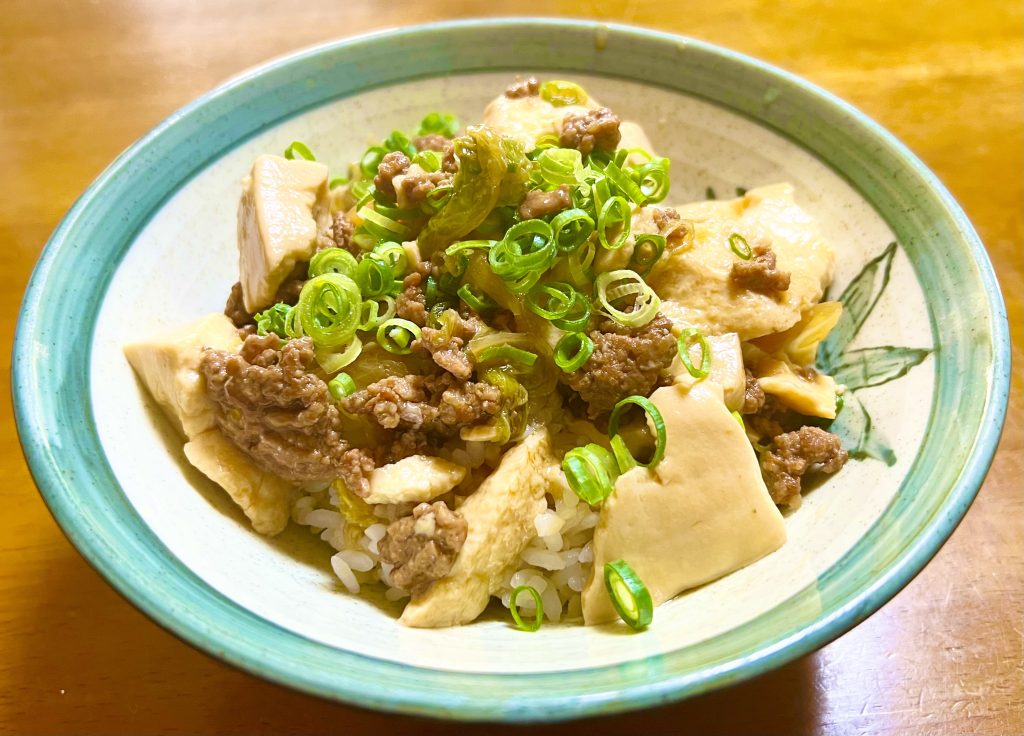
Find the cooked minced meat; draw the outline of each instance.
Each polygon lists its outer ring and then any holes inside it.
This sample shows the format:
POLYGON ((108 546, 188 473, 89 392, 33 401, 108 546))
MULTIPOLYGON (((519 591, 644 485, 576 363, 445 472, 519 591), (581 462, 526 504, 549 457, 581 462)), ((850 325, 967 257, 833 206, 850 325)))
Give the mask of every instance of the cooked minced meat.
POLYGON ((781 292, 789 289, 791 277, 790 272, 779 270, 776 265, 776 257, 769 245, 761 243, 753 248, 753 257, 749 260, 739 260, 733 263, 730 274, 730 278, 733 284, 740 288, 764 292, 781 292))
MULTIPOLYGON (((224 309, 224 313, 236 327, 243 328, 253 325, 253 315, 246 311, 244 305, 241 283, 237 281, 232 287, 224 309)), ((289 278, 282 283, 274 297, 274 303, 282 302, 291 305, 297 304, 305 280, 300 278, 289 278)))
POLYGON ((671 250, 682 245, 693 228, 685 223, 681 224, 683 219, 674 208, 653 208, 653 218, 660 234, 666 237, 666 247, 671 250))
POLYGON ((425 274, 420 270, 409 273, 403 280, 403 290, 396 299, 396 312, 399 317, 413 322, 423 328, 427 322, 426 300, 422 285, 425 279, 425 274))
POLYGON ((505 97, 512 99, 521 98, 538 95, 540 85, 539 80, 535 77, 531 76, 526 78, 517 77, 514 82, 509 85, 504 92, 505 97))
POLYGON ((366 414, 386 429, 415 430, 440 436, 449 436, 461 429, 486 420, 500 410, 500 392, 496 387, 484 382, 460 381, 448 372, 435 376, 413 375, 386 377, 342 400, 345 410, 353 414, 366 414))
POLYGON ((414 138, 412 142, 417 151, 421 152, 424 151, 444 152, 451 141, 444 136, 436 133, 432 133, 414 138))
POLYGON ((207 349, 203 352, 200 369, 206 383, 207 394, 215 404, 217 422, 224 434, 266 471, 294 483, 341 478, 349 488, 358 491, 365 488, 367 474, 375 467, 372 458, 361 449, 352 448, 341 435, 339 411, 330 398, 326 383, 311 370, 315 361, 312 341, 307 337, 282 344, 280 337, 272 335, 246 337, 239 354, 207 349))
POLYGON ((353 237, 355 230, 355 224, 343 213, 338 213, 334 218, 332 229, 333 243, 335 247, 341 248, 357 256, 363 251, 354 241, 353 237))
POLYGON ((395 194, 397 205, 401 208, 410 209, 419 207, 436 187, 449 183, 453 175, 445 171, 427 172, 417 165, 408 168, 406 172, 394 178, 391 183, 395 194))
POLYGON ((578 370, 565 376, 569 385, 588 405, 588 415, 593 418, 610 411, 620 399, 633 395, 648 396, 656 386, 663 372, 671 363, 676 353, 676 340, 671 331, 671 322, 660 314, 640 328, 627 328, 610 319, 604 319, 589 334, 594 343, 594 351, 585 364, 578 370))
POLYGON ((404 517, 390 524, 379 547, 381 563, 393 565, 390 576, 394 585, 416 595, 422 593, 435 581, 447 575, 464 543, 468 532, 467 522, 458 512, 450 510, 444 502, 438 501, 433 503, 421 503, 415 507, 411 516, 404 517))
POLYGON ((745 425, 764 442, 769 442, 776 436, 799 428, 802 424, 802 417, 781 404, 775 396, 765 395, 760 407, 754 412, 745 416, 745 425))
POLYGON ((547 192, 540 190, 536 190, 528 192, 518 210, 519 215, 522 220, 537 219, 557 213, 570 207, 572 203, 569 186, 563 184, 553 191, 547 192))
POLYGON ((575 148, 585 155, 589 154, 595 150, 613 152, 621 141, 620 125, 621 119, 608 108, 598 108, 582 114, 570 113, 564 118, 560 138, 560 146, 568 148, 575 148))
POLYGON ((753 375, 750 370, 745 370, 745 379, 744 400, 741 412, 744 415, 754 414, 761 410, 765 403, 766 397, 760 383, 753 375))
POLYGON ((411 164, 410 158, 400 151, 391 151, 384 155, 379 164, 377 174, 372 181, 377 191, 392 199, 396 196, 393 180, 407 171, 411 164))
POLYGON ((848 458, 848 453, 842 446, 838 436, 815 426, 803 426, 799 430, 776 435, 770 448, 760 456, 761 469, 773 501, 777 504, 794 508, 799 506, 801 499, 801 479, 809 470, 816 469, 823 473, 832 474, 842 468, 848 458))
POLYGON ((465 349, 465 345, 476 333, 480 321, 472 318, 465 319, 452 310, 448 310, 444 319, 449 322, 452 329, 423 327, 420 338, 413 343, 413 349, 421 349, 430 354, 435 364, 459 379, 467 380, 472 376, 473 362, 465 349))

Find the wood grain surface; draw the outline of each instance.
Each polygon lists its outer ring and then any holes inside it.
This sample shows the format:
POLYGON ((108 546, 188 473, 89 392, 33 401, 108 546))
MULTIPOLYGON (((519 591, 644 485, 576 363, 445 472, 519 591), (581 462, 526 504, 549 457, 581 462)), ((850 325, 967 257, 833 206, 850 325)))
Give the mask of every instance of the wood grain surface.
MULTIPOLYGON (((238 71, 297 47, 379 28, 455 17, 534 14, 591 17, 676 31, 747 52, 805 76, 858 106, 904 140, 946 183, 976 225, 996 266, 1011 315, 1015 365, 1011 408, 999 453, 978 499, 957 532, 925 571, 879 613, 828 647, 756 680, 664 709, 537 730, 541 733, 595 734, 664 732, 790 734, 1024 734, 1024 323, 1024 3, 1012 0, 969 3, 938 0, 831 2, 748 0, 601 0, 526 4, 509 0, 310 0, 283 3, 266 0, 4 0, 0 7, 0 238, 2 371, 9 386, 10 345, 25 284, 44 241, 76 197, 115 155, 175 109, 238 71)), ((387 716, 327 703, 266 683, 202 655, 156 626, 117 595, 76 553, 53 522, 34 487, 19 450, 7 390, 0 400, 0 733, 449 733, 450 724, 387 716)), ((461 727, 457 731, 503 733, 506 729, 461 727)))

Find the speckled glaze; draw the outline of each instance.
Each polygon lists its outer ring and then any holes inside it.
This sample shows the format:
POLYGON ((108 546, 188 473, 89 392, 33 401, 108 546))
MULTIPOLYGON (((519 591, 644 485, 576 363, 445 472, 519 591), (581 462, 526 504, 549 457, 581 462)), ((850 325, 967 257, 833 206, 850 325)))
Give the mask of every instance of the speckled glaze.
POLYGON ((23 447, 43 496, 74 544, 119 590, 160 623, 201 648, 257 674, 321 695, 378 708, 456 718, 550 720, 629 709, 676 699, 757 674, 822 645, 879 608, 927 562, 964 514, 991 460, 1005 409, 1008 375, 1006 319, 990 266, 972 228, 939 182, 895 140, 859 113, 811 85, 745 57, 679 37, 583 22, 514 20, 443 24, 374 35, 301 52, 244 75, 179 112, 118 159, 83 196, 53 235, 30 282, 16 341, 13 387, 23 447), (843 374, 852 391, 838 427, 861 458, 809 495, 802 509, 786 518, 790 542, 773 556, 661 607, 649 632, 624 637, 617 628, 547 627, 530 636, 495 618, 458 630, 403 630, 385 608, 341 593, 330 572, 327 548, 299 529, 269 541, 251 532, 229 500, 184 464, 179 441, 155 411, 121 356, 120 344, 154 329, 218 310, 235 275, 234 214, 240 180, 256 152, 281 150, 294 138, 308 142, 321 158, 337 167, 393 128, 410 128, 424 113, 441 107, 472 121, 511 71, 545 71, 579 80, 600 100, 645 125, 658 152, 673 157, 673 204, 786 179, 796 185, 798 202, 816 216, 839 256, 833 295, 844 299, 852 318, 822 352, 823 367, 843 374))

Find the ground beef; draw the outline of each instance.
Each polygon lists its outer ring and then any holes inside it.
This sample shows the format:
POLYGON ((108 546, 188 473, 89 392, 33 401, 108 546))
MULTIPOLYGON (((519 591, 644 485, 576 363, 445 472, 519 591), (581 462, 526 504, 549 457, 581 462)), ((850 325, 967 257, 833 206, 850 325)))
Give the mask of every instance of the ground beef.
POLYGON ((730 279, 735 286, 745 289, 764 292, 780 292, 785 291, 789 288, 791 277, 790 273, 776 268, 776 256, 768 244, 759 244, 753 248, 753 257, 749 260, 739 260, 733 263, 730 274, 730 279))
POLYGON ((451 511, 444 502, 422 503, 415 507, 411 516, 404 517, 390 524, 380 544, 380 561, 393 566, 390 575, 394 585, 416 595, 424 592, 432 583, 448 574, 465 541, 468 531, 468 524, 458 511, 451 511))
POLYGON ((542 218, 559 212, 570 207, 572 203, 569 186, 563 184, 553 191, 547 192, 540 190, 536 190, 528 192, 518 210, 520 218, 525 220, 542 218))
POLYGON ((417 166, 413 166, 404 174, 392 180, 392 185, 398 206, 402 208, 417 208, 424 202, 429 194, 437 187, 451 182, 452 174, 442 171, 428 172, 417 166))
POLYGON ((412 142, 418 152, 427 151, 444 152, 451 141, 442 134, 432 133, 426 135, 414 138, 412 142))
POLYGON ((671 250, 681 247, 692 234, 692 226, 688 223, 684 223, 678 212, 673 208, 653 208, 652 216, 660 234, 666 238, 666 249, 671 250))
POLYGON ((755 412, 745 416, 745 425, 764 442, 769 442, 776 436, 799 428, 802 424, 802 417, 784 406, 773 395, 766 395, 760 407, 755 412))
POLYGON ((426 298, 422 287, 425 280, 425 276, 421 269, 410 273, 403 279, 403 290, 396 299, 396 312, 399 317, 413 322, 423 328, 427 322, 426 298))
POLYGON ((653 320, 639 328, 627 328, 609 319, 605 319, 589 334, 594 343, 594 351, 585 364, 578 370, 565 376, 569 385, 588 405, 588 415, 593 418, 610 411, 619 400, 630 395, 649 395, 657 384, 662 373, 671 363, 676 353, 676 340, 671 331, 671 323, 659 313, 653 320))
POLYGON ((314 357, 312 341, 307 337, 282 344, 280 337, 272 335, 247 337, 239 354, 216 350, 204 350, 200 365, 208 395, 216 406, 217 423, 226 436, 266 471, 294 483, 341 478, 352 491, 360 492, 367 488, 366 476, 375 467, 371 456, 362 450, 351 447, 341 436, 339 411, 330 398, 326 383, 313 373, 314 357))
POLYGON ((421 349, 430 354, 434 362, 440 367, 457 378, 466 381, 472 376, 473 362, 463 346, 475 335, 480 322, 474 318, 465 319, 453 310, 448 310, 443 318, 451 329, 444 328, 436 329, 424 326, 420 339, 413 343, 413 349, 421 349))
POLYGON ((766 400, 766 396, 759 382, 748 369, 745 372, 745 385, 744 400, 741 412, 744 415, 754 414, 760 411, 763 407, 766 400))
POLYGON ((799 430, 785 433, 775 437, 771 447, 761 455, 761 469, 772 498, 775 504, 797 508, 801 501, 801 477, 813 468, 829 474, 837 472, 848 460, 848 452, 842 447, 839 437, 820 428, 812 426, 803 426, 799 430))
POLYGON ((344 399, 343 406, 349 413, 369 415, 382 427, 401 431, 414 430, 424 434, 442 437, 455 435, 461 428, 471 426, 496 414, 500 408, 500 392, 496 387, 484 382, 461 381, 447 372, 434 376, 412 375, 388 377, 374 383, 344 399))
MULTIPOLYGON (((224 309, 224 313, 236 327, 248 329, 250 326, 254 326, 253 315, 245 310, 240 281, 236 282, 232 287, 224 309)), ((293 277, 285 280, 280 286, 274 297, 274 303, 282 302, 291 305, 296 304, 305 281, 300 278, 293 277)))
POLYGON ((532 76, 524 78, 517 76, 514 82, 509 85, 504 92, 505 97, 512 99, 516 99, 538 95, 540 84, 538 79, 532 76))
POLYGON ((569 113, 563 120, 560 141, 561 147, 574 148, 586 155, 595 150, 610 152, 615 150, 621 139, 619 128, 621 122, 620 118, 607 108, 598 108, 582 114, 569 113))
POLYGON ((354 242, 353 237, 355 229, 354 223, 343 213, 338 213, 334 218, 332 230, 333 244, 336 247, 341 248, 357 256, 362 253, 362 249, 354 242))
POLYGON ((373 181, 375 187, 377 191, 392 199, 396 196, 393 180, 396 177, 405 173, 411 164, 410 158, 400 151, 391 151, 385 155, 379 163, 377 173, 373 181))
POLYGON ((442 160, 441 170, 445 172, 455 174, 459 169, 459 161, 455 153, 454 143, 450 142, 444 149, 444 156, 442 160))

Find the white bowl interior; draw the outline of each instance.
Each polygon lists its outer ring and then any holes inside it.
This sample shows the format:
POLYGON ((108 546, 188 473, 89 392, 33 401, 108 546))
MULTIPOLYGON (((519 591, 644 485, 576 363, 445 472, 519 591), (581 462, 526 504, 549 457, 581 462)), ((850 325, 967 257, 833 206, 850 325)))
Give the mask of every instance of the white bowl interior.
MULTIPOLYGON (((397 624, 393 609, 346 593, 329 568, 330 547, 304 529, 293 527, 274 540, 257 535, 223 492, 187 465, 178 438, 136 380, 121 351, 123 343, 221 309, 230 286, 236 280, 235 213, 242 179, 257 153, 282 151, 292 140, 301 139, 336 170, 393 129, 413 129, 426 112, 451 110, 467 123, 480 119, 484 104, 507 84, 508 75, 488 73, 429 79, 367 92, 308 111, 257 135, 206 167, 160 209, 139 235, 116 272, 99 314, 92 351, 91 392, 98 432, 114 472, 134 508, 170 551, 209 585, 233 601, 280 626, 325 644, 365 655, 430 668, 476 672, 540 672, 614 664, 675 650, 741 625, 811 585, 865 533, 892 499, 922 440, 933 387, 932 359, 900 381, 857 393, 897 454, 893 467, 875 460, 855 461, 805 497, 803 507, 785 518, 790 541, 773 555, 723 579, 683 595, 658 609, 651 629, 642 635, 621 635, 618 630, 558 624, 527 636, 495 617, 459 629, 409 630, 397 624)), ((894 238, 888 226, 845 180, 794 143, 746 118, 700 100, 638 83, 575 75, 601 103, 644 125, 658 153, 672 157, 673 190, 667 205, 703 199, 709 185, 723 198, 733 196, 736 187, 748 188, 784 180, 796 185, 798 202, 814 215, 839 254, 836 283, 841 288, 894 238)), ((906 256, 897 252, 889 286, 855 344, 930 346, 932 341, 923 295, 906 256)))

